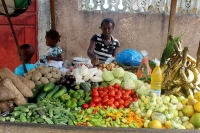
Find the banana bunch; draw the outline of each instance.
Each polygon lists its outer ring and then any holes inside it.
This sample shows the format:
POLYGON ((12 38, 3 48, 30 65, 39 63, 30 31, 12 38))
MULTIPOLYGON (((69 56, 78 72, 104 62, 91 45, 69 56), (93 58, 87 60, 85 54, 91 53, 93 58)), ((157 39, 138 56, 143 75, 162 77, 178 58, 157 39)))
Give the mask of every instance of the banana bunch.
POLYGON ((189 55, 188 54, 188 47, 184 47, 184 50, 181 46, 181 41, 179 41, 179 42, 175 44, 175 47, 174 54, 168 59, 166 61, 161 67, 163 79, 162 86, 162 93, 166 95, 170 95, 172 94, 174 95, 187 97, 188 95, 192 95, 192 97, 194 93, 200 91, 200 74, 197 68, 196 67, 196 60, 189 55))

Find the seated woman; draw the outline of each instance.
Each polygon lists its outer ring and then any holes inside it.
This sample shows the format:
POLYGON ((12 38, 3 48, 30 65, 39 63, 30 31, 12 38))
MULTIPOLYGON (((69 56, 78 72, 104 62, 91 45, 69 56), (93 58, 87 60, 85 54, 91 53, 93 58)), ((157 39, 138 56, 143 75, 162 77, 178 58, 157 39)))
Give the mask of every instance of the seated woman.
POLYGON ((108 58, 112 57, 116 57, 118 50, 120 46, 120 44, 118 40, 114 38, 111 34, 114 29, 115 24, 113 20, 110 18, 106 18, 101 22, 101 26, 100 29, 102 30, 102 34, 96 34, 91 38, 89 48, 88 46, 87 54, 90 58, 93 65, 97 65, 97 64, 105 62, 108 58))

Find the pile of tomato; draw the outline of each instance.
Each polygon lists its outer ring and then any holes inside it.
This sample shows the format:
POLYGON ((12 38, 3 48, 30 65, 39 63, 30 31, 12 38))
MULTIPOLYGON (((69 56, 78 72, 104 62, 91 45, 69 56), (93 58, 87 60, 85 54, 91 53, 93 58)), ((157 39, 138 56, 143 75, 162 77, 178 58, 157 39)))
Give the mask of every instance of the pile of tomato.
POLYGON ((135 91, 133 90, 127 90, 122 88, 119 84, 116 83, 112 86, 110 85, 106 87, 101 87, 103 86, 93 88, 93 90, 91 92, 92 99, 89 105, 84 104, 83 108, 93 107, 100 106, 109 106, 115 108, 128 108, 131 102, 134 102, 138 100, 138 98, 135 91))

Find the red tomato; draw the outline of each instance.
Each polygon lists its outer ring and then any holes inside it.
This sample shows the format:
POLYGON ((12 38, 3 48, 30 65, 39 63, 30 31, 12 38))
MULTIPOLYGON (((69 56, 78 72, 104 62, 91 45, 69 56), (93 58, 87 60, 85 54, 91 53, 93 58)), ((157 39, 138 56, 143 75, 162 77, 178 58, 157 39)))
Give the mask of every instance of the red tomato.
POLYGON ((121 97, 119 95, 115 95, 114 99, 117 100, 119 100, 121 97))
POLYGON ((117 96, 121 97, 122 95, 121 91, 118 91, 114 94, 117 96))
POLYGON ((103 98, 104 97, 106 93, 103 91, 99 91, 99 97, 103 98))
POLYGON ((120 106, 119 105, 119 102, 117 101, 115 101, 113 102, 116 107, 120 106))
POLYGON ((124 100, 128 100, 130 96, 129 95, 128 93, 124 93, 123 92, 122 97, 124 100))
POLYGON ((119 88, 121 86, 117 83, 115 83, 114 86, 114 88, 119 88))
POLYGON ((124 105, 119 105, 118 108, 124 108, 124 105))
POLYGON ((112 104, 108 106, 111 106, 109 107, 115 108, 117 107, 113 104, 112 104))
POLYGON ((82 106, 83 109, 86 109, 90 106, 86 103, 84 103, 82 106))
POLYGON ((112 97, 109 97, 109 100, 113 102, 116 100, 112 97))
POLYGON ((92 91, 92 95, 91 93, 92 97, 98 97, 99 95, 98 91, 92 91))
POLYGON ((116 119, 116 117, 114 116, 112 116, 112 120, 115 121, 116 119))
POLYGON ((106 97, 104 98, 103 98, 101 102, 102 102, 103 104, 108 103, 106 102, 110 100, 106 97))
POLYGON ((90 102, 90 106, 88 107, 95 107, 96 106, 94 102, 90 102))
POLYGON ((134 97, 133 100, 133 102, 136 102, 139 98, 138 97, 134 97))
POLYGON ((124 104, 124 100, 123 99, 119 99, 118 101, 120 105, 123 105, 124 104))
POLYGON ((95 87, 91 90, 94 91, 98 91, 98 89, 99 88, 95 87))
POLYGON ((131 94, 131 90, 126 90, 124 91, 130 95, 131 94))
POLYGON ((97 106, 102 106, 102 103, 100 102, 95 105, 97 106))
POLYGON ((128 100, 131 102, 133 102, 133 98, 131 97, 130 96, 128 100))
POLYGON ((110 85, 108 85, 107 88, 109 90, 113 90, 115 88, 110 85))
POLYGON ((131 90, 131 95, 135 94, 136 93, 135 90, 131 90))
POLYGON ((93 97, 92 100, 95 104, 99 103, 101 100, 101 98, 99 97, 93 97))
POLYGON ((128 108, 130 104, 130 101, 129 100, 125 100, 124 105, 125 108, 128 108))
POLYGON ((110 90, 108 94, 110 97, 114 97, 115 95, 115 91, 114 90, 110 90))
POLYGON ((105 88, 103 86, 99 86, 99 89, 102 90, 105 88))
POLYGON ((108 100, 106 103, 107 106, 111 106, 113 103, 113 102, 108 100))

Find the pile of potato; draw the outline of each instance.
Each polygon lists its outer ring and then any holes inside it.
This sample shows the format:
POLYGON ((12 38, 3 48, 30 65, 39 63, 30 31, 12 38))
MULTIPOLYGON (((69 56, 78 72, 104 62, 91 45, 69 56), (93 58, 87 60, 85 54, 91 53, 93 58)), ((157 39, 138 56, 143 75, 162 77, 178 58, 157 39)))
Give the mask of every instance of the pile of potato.
POLYGON ((2 68, 4 69, 0 69, 0 113, 2 113, 6 111, 10 111, 14 108, 14 104, 17 104, 15 105, 19 106, 23 105, 27 103, 27 98, 32 97, 33 93, 33 89, 35 88, 35 83, 30 80, 27 79, 23 77, 15 75, 11 70, 7 68, 2 68))
POLYGON ((61 75, 61 73, 59 69, 58 68, 48 67, 46 66, 42 67, 40 66, 35 69, 30 70, 27 74, 26 72, 25 75, 24 75, 26 79, 32 80, 36 85, 41 84, 47 84, 48 82, 52 82, 54 83, 60 79, 61 75))
POLYGON ((113 71, 115 68, 119 67, 117 64, 117 62, 113 62, 115 63, 105 64, 106 63, 99 64, 98 69, 102 70, 103 72, 107 70, 109 71, 113 71))

